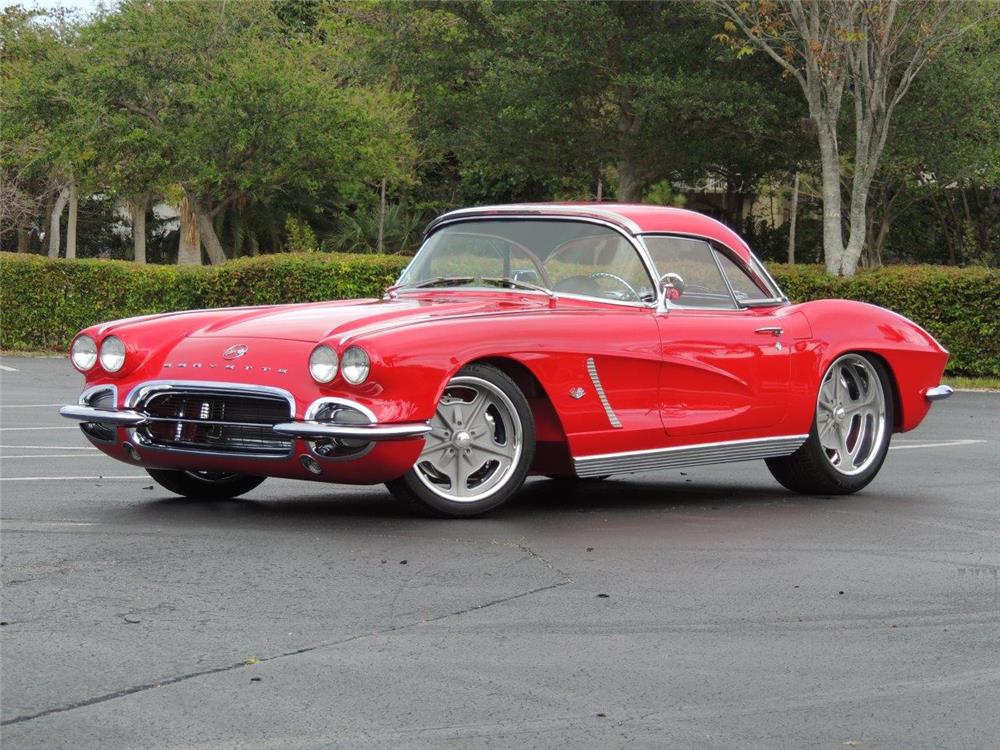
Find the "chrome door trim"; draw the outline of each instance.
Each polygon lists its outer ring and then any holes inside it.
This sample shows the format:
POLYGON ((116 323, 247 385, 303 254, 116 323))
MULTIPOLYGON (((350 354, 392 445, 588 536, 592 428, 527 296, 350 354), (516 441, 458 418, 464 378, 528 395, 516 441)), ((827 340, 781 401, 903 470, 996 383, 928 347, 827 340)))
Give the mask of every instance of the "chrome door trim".
POLYGON ((573 459, 575 472, 579 477, 591 477, 619 473, 630 473, 668 469, 699 465, 734 462, 784 456, 794 453, 808 438, 808 434, 714 442, 666 448, 580 456, 573 459))

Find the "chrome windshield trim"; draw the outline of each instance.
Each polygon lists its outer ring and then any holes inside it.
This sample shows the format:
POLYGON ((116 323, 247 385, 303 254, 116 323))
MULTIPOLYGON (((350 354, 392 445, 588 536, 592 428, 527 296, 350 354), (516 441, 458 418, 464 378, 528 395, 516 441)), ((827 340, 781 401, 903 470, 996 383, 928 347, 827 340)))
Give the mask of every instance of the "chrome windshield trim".
POLYGON ((464 208, 451 211, 431 221, 425 229, 425 237, 445 224, 456 220, 510 218, 549 218, 595 220, 623 229, 633 235, 638 234, 642 229, 637 223, 618 212, 598 206, 561 206, 557 204, 535 204, 527 203, 464 208))
POLYGON ((360 425, 345 425, 326 422, 306 421, 291 422, 275 424, 273 429, 276 434, 303 439, 316 440, 335 438, 372 441, 385 441, 402 440, 424 436, 433 429, 428 423, 408 423, 360 425))
MULTIPOLYGON (((405 276, 419 255, 423 246, 432 234, 451 224, 501 220, 552 221, 572 221, 603 226, 621 235, 637 252, 657 297, 656 301, 648 302, 641 301, 631 302, 583 295, 567 294, 552 290, 544 292, 550 299, 563 297, 596 301, 642 308, 657 308, 662 294, 655 268, 645 246, 638 239, 639 226, 626 219, 633 229, 611 220, 569 212, 550 211, 551 207, 537 206, 538 213, 524 214, 524 210, 535 210, 534 206, 519 206, 518 211, 498 212, 501 207, 478 209, 462 209, 445 214, 429 224, 421 246, 393 284, 398 285, 405 276), (495 209, 497 213, 483 215, 475 212, 495 209)), ((495 291, 513 292, 524 294, 544 294, 531 290, 502 289, 498 287, 495 291)), ((404 289, 391 292, 396 295, 421 289, 404 289)), ((595 212, 617 216, 613 211, 595 212)), ((437 291, 448 287, 435 287, 437 291)))
POLYGON ((954 388, 944 384, 929 388, 925 392, 926 401, 933 402, 949 398, 954 392, 954 388))

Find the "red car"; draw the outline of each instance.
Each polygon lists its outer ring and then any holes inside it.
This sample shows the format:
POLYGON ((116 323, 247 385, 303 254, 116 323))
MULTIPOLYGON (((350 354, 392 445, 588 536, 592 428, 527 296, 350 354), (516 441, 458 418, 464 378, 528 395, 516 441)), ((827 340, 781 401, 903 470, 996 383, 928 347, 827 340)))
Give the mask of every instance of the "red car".
POLYGON ((165 488, 185 496, 210 499, 240 496, 270 476, 353 484, 385 483, 395 496, 428 512, 453 516, 475 515, 496 507, 516 493, 529 473, 580 482, 618 474, 761 458, 785 487, 804 493, 851 493, 869 484, 883 464, 892 433, 912 430, 951 389, 938 384, 949 353, 920 326, 886 309, 840 299, 791 304, 745 243, 723 224, 691 211, 643 205, 541 204, 462 209, 441 216, 428 227, 424 243, 397 283, 378 299, 166 313, 91 326, 78 334, 71 347, 72 362, 87 378, 79 403, 62 409, 97 447, 115 459, 143 467, 165 488))

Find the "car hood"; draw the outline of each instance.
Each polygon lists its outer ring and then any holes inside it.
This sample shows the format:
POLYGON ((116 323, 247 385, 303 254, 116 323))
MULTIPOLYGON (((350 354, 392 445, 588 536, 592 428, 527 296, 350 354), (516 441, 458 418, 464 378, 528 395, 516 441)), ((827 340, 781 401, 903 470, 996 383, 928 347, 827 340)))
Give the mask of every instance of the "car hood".
POLYGON ((235 339, 246 338, 296 340, 316 342, 335 336, 355 335, 403 325, 455 317, 536 308, 541 302, 505 294, 506 300, 494 297, 375 300, 297 304, 257 308, 241 308, 215 311, 210 320, 199 320, 200 325, 186 332, 188 338, 220 338, 235 339))

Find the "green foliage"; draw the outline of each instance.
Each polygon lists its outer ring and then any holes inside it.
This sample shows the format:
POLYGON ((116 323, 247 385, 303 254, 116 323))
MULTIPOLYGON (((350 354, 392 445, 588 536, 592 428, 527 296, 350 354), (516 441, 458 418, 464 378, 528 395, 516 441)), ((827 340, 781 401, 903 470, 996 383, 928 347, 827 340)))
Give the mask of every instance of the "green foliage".
POLYGON ((853 278, 830 277, 820 265, 769 265, 769 269, 790 299, 797 301, 826 298, 845 298, 871 303, 893 310, 918 323, 934 336, 950 351, 948 374, 971 376, 1000 376, 1000 271, 978 267, 900 266, 861 271, 853 278))
MULTIPOLYGON (((363 253, 376 252, 379 220, 379 207, 375 205, 358 208, 344 217, 342 229, 325 243, 343 252, 358 252, 363 253)), ((383 239, 384 251, 391 253, 412 253, 421 238, 421 230, 426 223, 425 219, 419 214, 411 211, 402 203, 393 203, 386 207, 383 230, 383 239)))
POLYGON ((285 225, 285 229, 287 237, 286 245, 286 249, 291 252, 316 252, 318 248, 316 236, 309 224, 296 217, 290 215, 286 218, 285 225))
MULTIPOLYGON (((64 349, 77 330, 101 321, 164 311, 242 305, 287 303, 377 296, 396 278, 408 260, 402 256, 312 253, 259 256, 212 267, 136 266, 128 262, 86 260, 64 261, 0 252, 0 308, 3 314, 0 348, 12 350, 64 349)), ((818 265, 772 265, 770 270, 793 301, 838 297, 868 302, 892 309, 922 325, 951 351, 948 374, 1000 378, 1000 271, 932 266, 901 267, 864 271, 850 279, 831 277, 818 265)))
POLYGON ((272 304, 379 296, 396 278, 408 259, 396 256, 354 255, 317 253, 270 255, 236 260, 221 266, 209 267, 138 265, 122 261, 80 260, 52 260, 32 255, 0 253, 0 348, 11 350, 65 349, 76 331, 98 322, 165 311, 259 304, 272 304))

